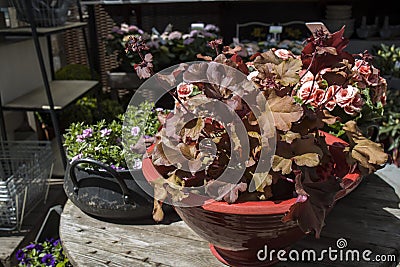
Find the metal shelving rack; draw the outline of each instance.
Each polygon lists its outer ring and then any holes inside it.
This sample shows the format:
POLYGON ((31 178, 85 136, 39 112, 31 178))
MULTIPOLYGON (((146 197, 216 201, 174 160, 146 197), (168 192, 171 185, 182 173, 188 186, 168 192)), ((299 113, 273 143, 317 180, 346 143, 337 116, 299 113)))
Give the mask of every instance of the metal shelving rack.
POLYGON ((50 35, 73 29, 81 28, 84 38, 86 52, 91 69, 93 69, 91 64, 89 48, 85 27, 88 24, 84 22, 80 0, 75 1, 78 7, 80 22, 68 22, 61 26, 51 27, 37 27, 33 15, 33 9, 31 0, 24 0, 25 10, 28 10, 28 18, 30 27, 26 27, 0 30, 0 35, 7 36, 31 36, 33 39, 41 73, 43 82, 43 86, 36 88, 30 92, 8 103, 2 104, 0 95, 0 102, 1 136, 3 141, 7 139, 3 112, 4 110, 25 111, 49 111, 55 132, 55 136, 59 149, 63 165, 65 170, 67 164, 67 160, 61 136, 57 112, 63 109, 72 103, 81 96, 93 89, 97 88, 100 82, 91 80, 84 81, 80 80, 78 81, 70 80, 66 81, 54 80, 54 71, 52 61, 51 42, 50 35), (48 49, 52 79, 49 81, 39 39, 42 35, 47 38, 48 49))

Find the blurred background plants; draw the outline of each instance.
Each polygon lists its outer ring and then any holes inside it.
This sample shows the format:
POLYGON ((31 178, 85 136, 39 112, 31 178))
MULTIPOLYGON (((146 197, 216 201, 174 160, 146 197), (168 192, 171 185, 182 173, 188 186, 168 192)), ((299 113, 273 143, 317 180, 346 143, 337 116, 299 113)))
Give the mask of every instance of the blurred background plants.
POLYGON ((380 46, 373 46, 373 54, 375 55, 374 60, 374 64, 377 68, 381 70, 381 75, 389 75, 393 77, 400 78, 400 47, 393 44, 391 45, 387 45, 382 43, 380 46))

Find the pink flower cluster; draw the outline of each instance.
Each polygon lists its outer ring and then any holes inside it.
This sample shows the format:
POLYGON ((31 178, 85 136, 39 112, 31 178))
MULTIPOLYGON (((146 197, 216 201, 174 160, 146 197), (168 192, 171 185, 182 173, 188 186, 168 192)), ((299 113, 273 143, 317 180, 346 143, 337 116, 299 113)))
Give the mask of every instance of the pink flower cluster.
POLYGON ((351 71, 350 78, 347 82, 342 85, 328 85, 326 81, 322 78, 325 74, 330 72, 332 73, 335 71, 329 68, 323 70, 315 77, 311 72, 307 72, 304 69, 300 74, 301 79, 296 94, 302 101, 314 107, 319 107, 323 106, 330 111, 331 111, 337 106, 341 107, 348 115, 355 115, 361 112, 363 106, 365 101, 362 96, 362 89, 369 88, 370 96, 374 105, 380 102, 384 105, 386 101, 386 80, 379 75, 379 70, 374 67, 365 61, 361 60, 356 60, 354 65, 351 71))

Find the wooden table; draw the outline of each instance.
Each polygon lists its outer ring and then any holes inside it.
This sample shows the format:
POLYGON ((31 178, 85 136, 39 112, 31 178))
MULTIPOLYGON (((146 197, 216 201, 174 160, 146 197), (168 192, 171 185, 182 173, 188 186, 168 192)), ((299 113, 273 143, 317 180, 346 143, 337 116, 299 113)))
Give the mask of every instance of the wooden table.
MULTIPOLYGON (((67 255, 75 267, 122 266, 168 266, 213 267, 223 266, 209 251, 208 243, 196 234, 183 222, 178 220, 170 224, 124 225, 109 223, 97 220, 85 214, 69 201, 65 205, 60 224, 60 236, 67 255)), ((366 249, 372 250, 371 258, 377 255, 395 255, 395 261, 387 262, 362 262, 330 261, 325 258, 323 262, 280 262, 275 266, 400 266, 400 211, 399 207, 400 197, 400 170, 392 166, 388 166, 382 171, 378 171, 376 175, 367 176, 355 191, 339 201, 328 217, 320 239, 316 239, 312 236, 307 236, 291 248, 300 251, 307 249, 314 249, 318 251, 331 247, 337 250, 336 243, 339 238, 344 238, 347 242, 347 249, 355 249, 361 252, 366 249)))

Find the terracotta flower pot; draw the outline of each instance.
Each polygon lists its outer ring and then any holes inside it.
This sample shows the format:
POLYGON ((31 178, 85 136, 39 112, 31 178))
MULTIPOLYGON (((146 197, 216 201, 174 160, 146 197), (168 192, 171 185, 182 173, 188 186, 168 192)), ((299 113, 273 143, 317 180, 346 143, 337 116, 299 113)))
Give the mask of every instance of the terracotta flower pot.
MULTIPOLYGON (((253 201, 230 204, 220 201, 205 200, 203 206, 189 207, 181 207, 175 206, 175 210, 186 224, 200 236, 209 242, 211 250, 214 256, 224 263, 231 266, 269 266, 275 263, 277 259, 261 261, 257 256, 258 252, 267 246, 269 250, 274 249, 277 251, 281 249, 287 249, 305 235, 299 227, 297 222, 291 221, 284 223, 282 220, 284 214, 288 212, 290 207, 296 202, 296 198, 279 201, 253 201)), ((346 175, 343 179, 344 189, 338 192, 335 199, 337 200, 343 197, 353 190, 361 181, 361 175, 356 173, 346 175)), ((143 173, 148 181, 155 179, 160 176, 152 164, 151 159, 144 159, 142 167, 143 173)), ((331 145, 337 143, 346 144, 341 139, 325 133, 327 145, 331 145)), ((195 195, 190 195, 187 199, 200 197, 195 195)))

